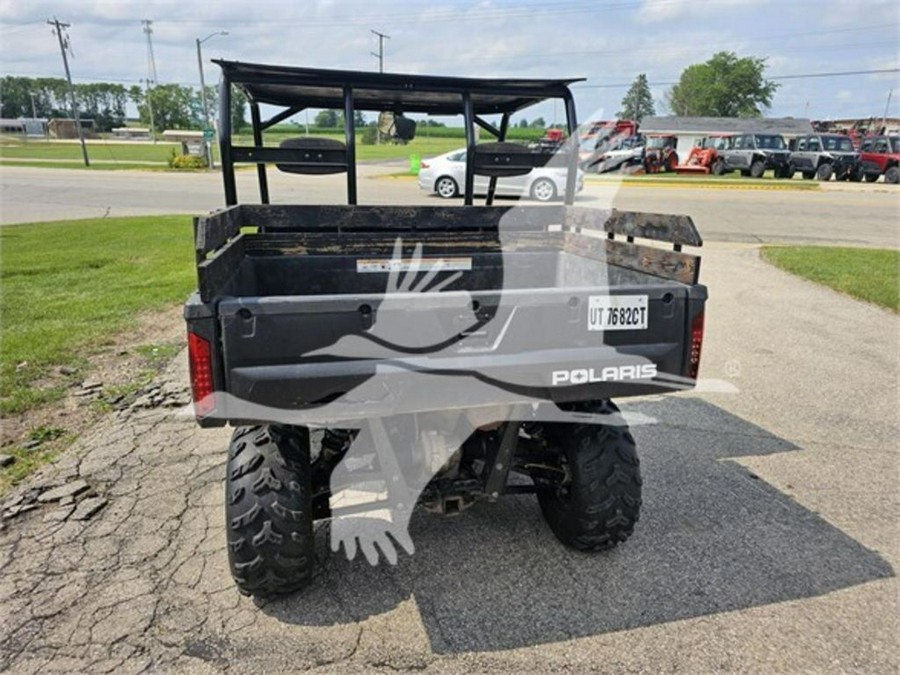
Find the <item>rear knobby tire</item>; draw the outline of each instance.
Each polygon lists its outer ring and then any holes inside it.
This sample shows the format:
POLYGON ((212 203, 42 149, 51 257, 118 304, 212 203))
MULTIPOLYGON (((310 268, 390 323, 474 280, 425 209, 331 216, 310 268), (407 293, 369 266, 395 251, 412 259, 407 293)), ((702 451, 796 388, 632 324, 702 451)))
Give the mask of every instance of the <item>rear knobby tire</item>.
MULTIPOLYGON (((555 486, 547 486, 538 492, 538 499, 545 519, 553 533, 563 544, 583 552, 595 552, 609 549, 628 539, 639 517, 641 502, 641 475, 635 442, 627 426, 607 426, 592 424, 545 424, 544 433, 548 444, 559 451, 562 464, 568 475, 565 481, 555 486)), ((608 400, 584 406, 578 405, 578 410, 600 413, 618 413, 618 408, 608 400)))
POLYGON ((271 426, 240 427, 235 431, 229 449, 226 484, 226 523, 231 573, 241 593, 261 597, 285 594, 302 588, 311 580, 314 563, 313 524, 311 498, 309 435, 304 427, 271 426))

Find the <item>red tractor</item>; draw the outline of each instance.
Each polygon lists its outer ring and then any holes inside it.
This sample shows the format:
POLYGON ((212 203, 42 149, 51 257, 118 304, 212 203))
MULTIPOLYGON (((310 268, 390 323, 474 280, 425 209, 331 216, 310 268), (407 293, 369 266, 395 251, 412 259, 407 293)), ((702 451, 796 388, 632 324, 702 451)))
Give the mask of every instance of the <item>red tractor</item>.
POLYGON ((679 161, 676 149, 678 137, 670 135, 658 135, 654 136, 648 135, 645 146, 644 161, 644 166, 646 174, 653 174, 661 172, 673 172, 679 161))
POLYGON ((718 158, 718 153, 717 149, 724 139, 728 138, 728 136, 723 135, 701 138, 691 150, 685 163, 677 165, 674 169, 677 174, 682 175, 706 175, 710 173, 718 158))

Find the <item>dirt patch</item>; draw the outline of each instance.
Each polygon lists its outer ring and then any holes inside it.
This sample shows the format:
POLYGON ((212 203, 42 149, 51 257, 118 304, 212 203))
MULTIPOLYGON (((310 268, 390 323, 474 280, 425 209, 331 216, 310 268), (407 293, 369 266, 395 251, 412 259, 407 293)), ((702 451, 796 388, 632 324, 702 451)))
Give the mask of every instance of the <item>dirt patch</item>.
POLYGON ((131 406, 151 387, 154 379, 186 345, 184 322, 179 305, 166 310, 141 315, 134 329, 112 337, 109 343, 98 347, 86 356, 87 366, 79 369, 57 368, 38 384, 42 387, 64 387, 67 393, 61 400, 17 414, 6 416, 0 426, 0 453, 14 457, 13 461, 0 471, 0 495, 63 451, 79 436, 111 411, 131 406))

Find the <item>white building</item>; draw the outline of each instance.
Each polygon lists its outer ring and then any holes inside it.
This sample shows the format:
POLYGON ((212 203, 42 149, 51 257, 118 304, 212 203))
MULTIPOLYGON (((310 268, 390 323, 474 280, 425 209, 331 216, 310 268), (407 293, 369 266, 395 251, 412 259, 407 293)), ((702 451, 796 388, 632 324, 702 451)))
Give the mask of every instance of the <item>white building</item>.
POLYGON ((744 118, 665 116, 653 116, 642 119, 639 132, 646 135, 671 135, 677 137, 676 151, 681 160, 686 159, 690 151, 701 138, 727 134, 758 133, 780 134, 788 141, 795 137, 811 133, 813 129, 809 119, 788 117, 784 118, 744 118))

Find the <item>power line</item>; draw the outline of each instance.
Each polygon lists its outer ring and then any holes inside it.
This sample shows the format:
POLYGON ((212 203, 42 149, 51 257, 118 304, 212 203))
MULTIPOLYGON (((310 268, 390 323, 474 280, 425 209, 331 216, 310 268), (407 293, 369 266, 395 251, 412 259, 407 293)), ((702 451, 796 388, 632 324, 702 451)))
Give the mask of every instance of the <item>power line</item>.
POLYGON ((68 34, 64 31, 71 25, 60 21, 55 16, 53 20, 47 20, 46 23, 55 27, 54 32, 58 39, 64 65, 68 86, 68 90, 71 102, 74 120, 81 146, 85 166, 89 167, 90 163, 83 132, 81 125, 77 103, 75 96, 67 55, 67 50, 71 50, 68 34))
POLYGON ((877 69, 853 71, 828 72, 822 73, 813 73, 793 75, 774 76, 766 79, 775 80, 800 79, 811 78, 846 76, 857 75, 880 74, 900 72, 900 68, 888 68, 886 69, 877 69))
MULTIPOLYGON (((852 71, 839 71, 819 73, 811 73, 787 75, 775 76, 767 77, 768 80, 781 80, 832 77, 860 75, 883 74, 900 72, 900 68, 889 68, 885 69, 876 69, 852 71)), ((605 89, 626 88, 630 87, 632 83, 618 83, 614 84, 576 84, 572 86, 583 89, 605 89)), ((651 86, 669 86, 677 84, 677 81, 668 81, 666 82, 653 82, 647 83, 651 86)))

